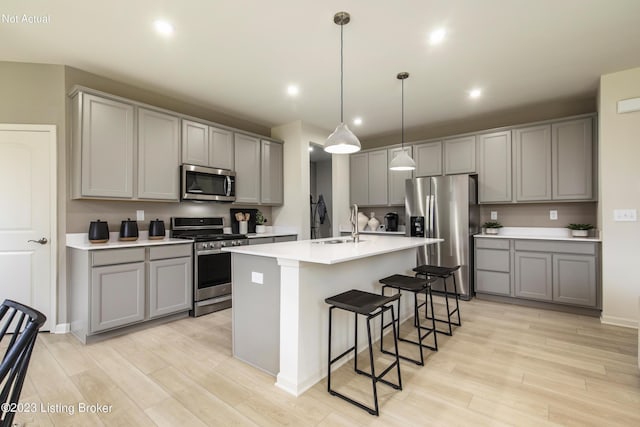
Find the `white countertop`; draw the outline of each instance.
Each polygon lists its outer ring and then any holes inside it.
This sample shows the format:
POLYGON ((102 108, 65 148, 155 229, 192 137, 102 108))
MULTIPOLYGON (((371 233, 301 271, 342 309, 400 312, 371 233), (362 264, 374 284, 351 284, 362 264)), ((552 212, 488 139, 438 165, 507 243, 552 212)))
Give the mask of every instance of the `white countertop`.
MULTIPOLYGON (((600 242, 601 238, 596 236, 584 237, 572 237, 569 229, 565 228, 528 227, 504 227, 499 229, 499 234, 495 235, 485 234, 480 234, 474 235, 475 239, 479 237, 484 238, 511 239, 526 239, 549 240, 577 241, 586 242, 600 242)), ((592 234, 595 231, 591 230, 592 234)))
POLYGON ((316 242, 332 240, 345 240, 345 237, 276 243, 257 245, 223 248, 222 251, 242 254, 284 259, 323 264, 334 264, 417 247, 442 242, 444 239, 430 239, 414 237, 404 237, 367 235, 361 237, 358 243, 321 244, 316 242))
POLYGON ((152 240, 148 240, 148 231, 140 231, 138 240, 134 241, 118 241, 119 232, 110 232, 110 241, 103 243, 94 243, 88 242, 88 233, 69 233, 66 237, 66 246, 69 247, 82 250, 95 250, 138 247, 177 244, 191 244, 193 241, 186 239, 177 239, 166 237, 164 239, 152 240))

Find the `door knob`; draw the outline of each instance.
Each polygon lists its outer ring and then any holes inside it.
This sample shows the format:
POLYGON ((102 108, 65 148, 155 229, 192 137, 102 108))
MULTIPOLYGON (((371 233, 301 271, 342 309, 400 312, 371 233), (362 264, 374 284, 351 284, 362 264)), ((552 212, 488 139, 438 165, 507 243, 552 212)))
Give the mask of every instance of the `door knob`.
POLYGON ((33 242, 38 243, 42 245, 44 245, 49 242, 48 241, 47 238, 43 237, 38 240, 28 240, 28 242, 33 242))

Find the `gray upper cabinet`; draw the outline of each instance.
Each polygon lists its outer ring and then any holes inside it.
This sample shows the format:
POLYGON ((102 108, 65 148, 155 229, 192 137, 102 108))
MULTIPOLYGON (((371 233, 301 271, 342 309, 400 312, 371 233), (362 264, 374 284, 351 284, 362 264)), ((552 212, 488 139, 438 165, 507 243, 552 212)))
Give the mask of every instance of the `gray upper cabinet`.
POLYGON ((138 181, 137 198, 142 199, 166 200, 179 201, 179 170, 180 148, 180 127, 179 118, 166 114, 138 107, 138 181))
POLYGON ((511 130, 478 135, 478 161, 479 203, 503 203, 512 201, 511 142, 511 130))
POLYGON ((379 205, 383 206, 388 204, 388 170, 387 150, 380 150, 376 151, 368 152, 369 157, 368 166, 368 200, 369 200, 368 204, 372 206, 379 205))
POLYGON ((283 204, 283 144, 277 142, 262 140, 261 143, 261 202, 264 204, 272 204, 274 205, 283 204))
POLYGON ((234 170, 234 152, 233 133, 229 131, 213 127, 209 127, 209 158, 208 165, 212 167, 224 169, 234 170))
POLYGON ((416 163, 416 168, 414 174, 415 177, 433 176, 442 175, 442 141, 436 141, 434 142, 426 143, 414 145, 414 159, 416 163))
POLYGON ((513 130, 514 161, 514 167, 516 194, 516 201, 538 201, 551 200, 552 175, 551 170, 551 125, 542 125, 517 129, 513 130))
POLYGON ((476 173, 476 139, 475 135, 458 138, 445 140, 443 143, 444 147, 444 171, 445 175, 453 174, 472 173, 476 173))
POLYGON ((132 105, 82 92, 76 92, 72 101, 73 117, 73 154, 74 172, 72 191, 74 198, 90 197, 133 198, 134 146, 134 109, 132 105))
POLYGON ((556 123, 552 124, 552 160, 553 200, 593 200, 593 119, 590 117, 582 119, 556 123))
POLYGON ((368 153, 364 152, 350 155, 350 202, 360 205, 367 205, 369 201, 369 160, 368 153))
POLYGON ((188 120, 182 120, 182 163, 204 166, 209 166, 209 126, 204 124, 188 120))
POLYGON ((261 164, 260 153, 260 140, 257 138, 237 133, 234 136, 234 160, 236 175, 236 203, 241 203, 258 204, 260 201, 260 168, 261 164))
MULTIPOLYGON (((388 199, 389 205, 400 205, 404 206, 405 202, 405 183, 406 179, 410 179, 414 176, 412 171, 395 171, 389 170, 388 175, 388 199)), ((390 163, 403 149, 401 147, 388 150, 388 162, 390 163)), ((412 147, 407 145, 404 150, 408 155, 412 157, 412 147)))

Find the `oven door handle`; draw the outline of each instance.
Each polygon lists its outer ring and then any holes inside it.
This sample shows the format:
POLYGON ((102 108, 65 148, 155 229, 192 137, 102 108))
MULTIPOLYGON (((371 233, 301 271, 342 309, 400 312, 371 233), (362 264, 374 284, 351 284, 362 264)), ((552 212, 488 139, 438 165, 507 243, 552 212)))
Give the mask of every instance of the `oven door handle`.
POLYGON ((211 250, 203 250, 196 252, 196 256, 208 255, 212 255, 219 254, 223 253, 221 249, 213 249, 211 250))

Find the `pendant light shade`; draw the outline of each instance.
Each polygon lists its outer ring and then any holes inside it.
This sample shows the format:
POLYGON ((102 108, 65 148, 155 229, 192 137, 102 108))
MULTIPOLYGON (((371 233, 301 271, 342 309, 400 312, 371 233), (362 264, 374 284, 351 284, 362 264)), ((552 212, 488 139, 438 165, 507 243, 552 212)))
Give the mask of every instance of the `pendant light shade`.
POLYGON ((406 171, 415 170, 416 167, 415 162, 404 149, 404 80, 409 77, 409 73, 405 72, 397 74, 397 79, 400 79, 402 83, 402 107, 401 111, 402 123, 402 137, 401 141, 402 145, 402 148, 399 154, 391 161, 389 165, 389 169, 395 171, 406 171))
POLYGON ((344 122, 343 115, 343 33, 344 25, 350 22, 350 15, 346 12, 339 12, 334 15, 334 23, 341 26, 340 71, 340 123, 332 134, 328 138, 324 146, 324 151, 334 154, 345 154, 357 152, 361 149, 361 144, 357 137, 355 136, 344 122))

